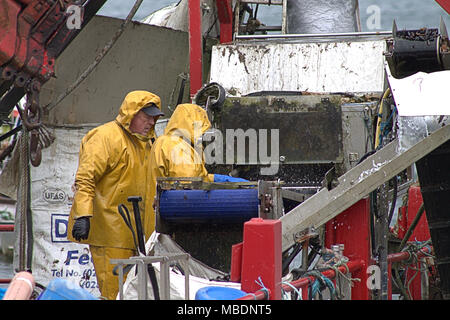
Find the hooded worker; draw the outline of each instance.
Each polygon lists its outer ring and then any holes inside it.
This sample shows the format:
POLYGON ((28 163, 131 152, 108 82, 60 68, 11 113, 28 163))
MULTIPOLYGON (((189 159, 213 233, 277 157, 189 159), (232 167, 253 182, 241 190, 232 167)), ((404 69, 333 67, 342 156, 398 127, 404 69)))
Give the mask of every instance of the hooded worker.
MULTIPOLYGON (((229 182, 248 181, 243 179, 232 177, 227 175, 213 174, 209 174, 205 166, 205 160, 202 150, 201 137, 211 126, 207 113, 202 107, 194 104, 179 104, 173 113, 166 127, 162 136, 158 137, 153 146, 150 155, 150 173, 149 175, 151 184, 149 201, 152 202, 146 205, 152 207, 153 202, 156 191, 156 179, 159 177, 201 177, 204 182, 229 182)), ((148 220, 146 224, 151 224, 148 220)))
POLYGON ((152 141, 155 137, 154 126, 158 118, 162 115, 160 97, 148 91, 132 91, 126 95, 115 120, 102 125, 88 132, 81 142, 79 157, 79 164, 75 179, 75 193, 68 224, 68 240, 89 244, 100 290, 102 296, 108 299, 115 299, 118 292, 118 279, 112 272, 114 265, 110 264, 110 259, 126 259, 137 254, 132 233, 118 212, 118 205, 123 204, 128 205, 127 199, 131 196, 140 196, 143 200, 139 203, 142 220, 150 222, 143 226, 143 232, 147 240, 154 229, 153 219, 148 216, 154 213, 145 206, 150 195, 149 156, 152 145, 152 141))

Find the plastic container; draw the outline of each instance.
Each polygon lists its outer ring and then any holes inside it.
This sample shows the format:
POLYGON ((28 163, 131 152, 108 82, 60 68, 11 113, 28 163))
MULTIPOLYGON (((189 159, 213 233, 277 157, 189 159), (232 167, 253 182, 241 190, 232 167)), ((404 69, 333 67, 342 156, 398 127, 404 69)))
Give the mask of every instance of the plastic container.
POLYGON ((207 286, 209 287, 204 287, 200 289, 196 292, 195 299, 198 300, 235 300, 244 296, 248 294, 247 293, 238 289, 226 287, 214 286, 207 286))
POLYGON ((5 294, 7 289, 3 288, 0 288, 0 300, 2 300, 5 294))
POLYGON ((78 285, 70 281, 65 279, 60 279, 58 278, 51 281, 47 287, 40 295, 36 300, 99 300, 89 292, 78 285))

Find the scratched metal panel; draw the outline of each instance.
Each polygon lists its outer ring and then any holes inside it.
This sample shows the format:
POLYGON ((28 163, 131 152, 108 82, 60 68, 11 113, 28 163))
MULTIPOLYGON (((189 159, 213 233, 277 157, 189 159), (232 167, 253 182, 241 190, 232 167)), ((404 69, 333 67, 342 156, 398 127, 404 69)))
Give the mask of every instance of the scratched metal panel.
POLYGON ((227 98, 220 114, 217 126, 226 136, 224 143, 228 152, 230 142, 227 129, 236 132, 241 129, 243 134, 253 130, 257 141, 245 140, 245 156, 240 160, 233 144, 231 149, 234 153, 234 164, 257 164, 260 159, 259 149, 267 145, 267 154, 273 156, 272 138, 268 137, 266 142, 261 142, 261 130, 273 131, 278 130, 279 139, 277 142, 279 154, 285 164, 342 162, 343 158, 342 137, 341 95, 330 95, 310 96, 244 97, 227 98), (258 156, 251 151, 256 147, 258 156))
POLYGON ((384 87, 384 60, 385 40, 369 40, 371 41, 304 43, 256 43, 217 45, 212 49, 211 71, 210 82, 217 82, 227 89, 232 90, 238 95, 245 95, 253 92, 266 91, 302 91, 324 93, 353 92, 382 92, 384 87))

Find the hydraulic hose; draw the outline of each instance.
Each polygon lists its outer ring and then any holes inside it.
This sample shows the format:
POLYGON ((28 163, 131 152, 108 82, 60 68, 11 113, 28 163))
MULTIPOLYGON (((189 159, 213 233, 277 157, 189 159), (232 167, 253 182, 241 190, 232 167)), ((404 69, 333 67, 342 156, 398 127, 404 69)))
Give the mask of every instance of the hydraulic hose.
POLYGON ((384 101, 388 96, 390 94, 391 90, 390 88, 387 88, 382 97, 379 108, 377 117, 377 121, 375 137, 375 147, 374 145, 375 150, 377 149, 380 143, 381 129, 381 125, 382 115, 383 111, 384 101))
POLYGON ((419 208, 417 213, 411 224, 408 229, 399 246, 398 250, 399 252, 402 251, 406 243, 413 232, 423 214, 424 210, 425 212, 424 204, 423 202, 420 208, 419 208))

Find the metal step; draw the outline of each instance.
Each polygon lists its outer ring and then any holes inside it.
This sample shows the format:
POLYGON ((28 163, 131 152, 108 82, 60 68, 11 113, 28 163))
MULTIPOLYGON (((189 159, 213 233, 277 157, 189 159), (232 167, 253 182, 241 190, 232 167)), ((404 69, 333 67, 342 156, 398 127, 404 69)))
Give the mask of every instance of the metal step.
POLYGON ((399 153, 398 150, 399 141, 396 139, 338 178, 339 184, 334 188, 330 190, 324 188, 280 218, 282 222, 282 250, 284 251, 290 248, 294 243, 295 235, 305 229, 312 226, 316 228, 322 225, 342 212, 384 183, 443 144, 450 139, 450 126, 444 126, 431 134, 404 152, 399 153))

